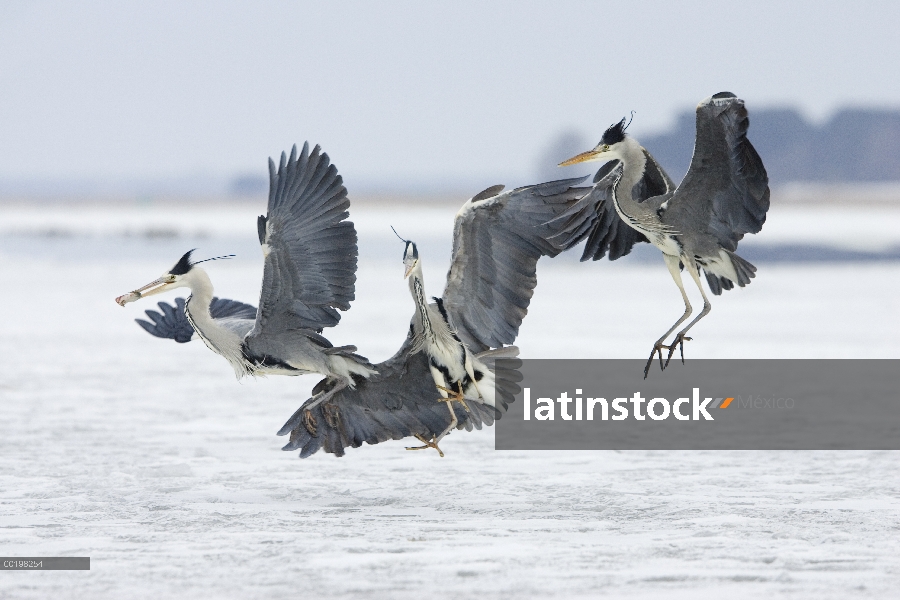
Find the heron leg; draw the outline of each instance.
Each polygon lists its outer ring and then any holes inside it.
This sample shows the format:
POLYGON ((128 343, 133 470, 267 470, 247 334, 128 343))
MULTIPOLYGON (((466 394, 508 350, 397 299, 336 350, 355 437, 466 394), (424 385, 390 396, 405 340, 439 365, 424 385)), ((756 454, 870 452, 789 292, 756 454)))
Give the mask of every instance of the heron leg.
MULTIPOLYGON (((436 443, 443 439, 449 432, 456 428, 459 422, 452 404, 452 402, 457 401, 461 403, 468 413, 470 411, 463 398, 462 386, 461 382, 458 382, 459 392, 453 392, 456 397, 439 398, 438 400, 442 402, 446 402, 451 418, 451 422, 443 432, 437 436, 435 441, 436 443)), ((436 386, 441 390, 446 392, 450 392, 452 391, 440 386, 436 386)))
POLYGON ((415 434, 415 437, 425 445, 420 447, 407 447, 406 450, 425 450, 431 448, 433 448, 438 451, 440 457, 444 457, 444 453, 442 451, 438 446, 439 439, 432 435, 432 440, 428 440, 423 436, 419 434, 415 434))
POLYGON ((684 365, 683 343, 692 339, 692 338, 685 335, 696 323, 711 311, 711 304, 706 295, 700 280, 699 273, 695 265, 691 263, 686 266, 701 293, 704 303, 703 308, 699 315, 692 320, 687 326, 676 335, 669 349, 669 354, 666 360, 666 367, 674 352, 676 346, 680 348, 681 360, 684 365))
POLYGON ((312 401, 306 408, 304 412, 303 421, 304 425, 311 435, 315 436, 317 433, 317 422, 311 411, 348 386, 348 382, 344 381, 337 384, 326 392, 321 392, 313 397, 312 401))
POLYGON ((670 274, 680 291, 685 305, 685 309, 683 314, 655 343, 644 370, 644 379, 646 379, 653 360, 657 353, 659 357, 661 370, 663 370, 668 362, 663 363, 662 349, 670 350, 670 357, 674 345, 668 346, 663 343, 669 335, 691 315, 692 309, 682 281, 679 265, 682 262, 679 257, 669 255, 664 253, 663 257, 670 274))
POLYGON ((438 401, 450 403, 453 402, 460 402, 467 412, 471 412, 465 401, 461 382, 458 382, 458 392, 436 384, 436 388, 453 396, 449 396, 438 398, 438 401))

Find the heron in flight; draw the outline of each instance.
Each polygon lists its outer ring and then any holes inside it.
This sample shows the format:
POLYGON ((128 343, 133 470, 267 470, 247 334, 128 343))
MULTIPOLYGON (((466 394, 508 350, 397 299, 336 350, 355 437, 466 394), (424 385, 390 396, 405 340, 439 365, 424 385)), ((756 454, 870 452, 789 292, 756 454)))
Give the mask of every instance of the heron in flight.
POLYGON ((115 300, 121 305, 177 288, 189 287, 191 294, 187 301, 176 302, 177 310, 160 302, 161 314, 146 311, 154 323, 138 322, 152 334, 187 342, 192 336, 186 325, 212 350, 227 359, 237 376, 323 374, 333 385, 328 393, 315 400, 322 401, 342 389, 375 374, 369 360, 357 354, 354 346, 334 347, 320 332, 339 323, 339 310, 347 310, 354 299, 357 261, 357 235, 352 222, 348 221, 349 200, 340 175, 326 154, 305 144, 299 156, 295 145, 288 159, 283 152, 278 169, 269 159, 270 187, 267 215, 257 218, 257 232, 265 259, 259 307, 213 297, 213 286, 200 261, 192 261, 192 250, 184 254, 174 267, 150 283, 115 300))
POLYGON ((561 166, 593 161, 610 161, 598 171, 591 193, 554 221, 566 227, 554 240, 561 248, 568 248, 584 239, 588 240, 581 260, 600 259, 608 252, 611 261, 628 254, 635 243, 648 241, 661 250, 668 269, 681 293, 685 307, 683 315, 655 342, 644 371, 644 378, 658 352, 661 370, 667 366, 676 348, 680 349, 682 363, 684 342, 691 339, 685 335, 702 318, 710 312, 711 305, 702 286, 699 273, 702 269, 712 294, 749 284, 757 269, 735 253, 739 241, 748 233, 758 233, 763 226, 770 203, 767 173, 759 156, 746 136, 750 120, 743 101, 730 92, 720 92, 700 102, 696 110, 696 139, 691 165, 683 181, 677 188, 653 158, 635 139, 626 134, 625 119, 609 127, 595 148, 562 162, 561 166), (674 336, 670 344, 663 343, 693 313, 681 277, 680 268, 686 269, 700 290, 704 303, 702 311, 674 336), (669 351, 663 364, 663 349, 669 351))
POLYGON ((547 224, 574 206, 587 189, 575 187, 583 178, 534 185, 503 192, 503 186, 494 186, 469 199, 455 216, 452 259, 442 298, 426 304, 417 247, 407 241, 403 257, 416 307, 406 339, 394 357, 374 366, 377 373, 352 389, 344 388, 322 403, 315 398, 335 384, 323 379, 313 390, 313 394, 284 425, 277 435, 291 434, 284 451, 299 450, 303 459, 321 449, 342 457, 346 448, 413 436, 436 450, 438 441, 451 430, 489 425, 501 416, 518 387, 521 376, 515 369, 497 368, 498 359, 514 359, 519 352, 513 345, 536 285, 536 266, 540 256, 556 256, 561 250, 547 240, 562 231, 562 226, 547 224), (437 399, 436 384, 443 388, 445 404, 437 399))

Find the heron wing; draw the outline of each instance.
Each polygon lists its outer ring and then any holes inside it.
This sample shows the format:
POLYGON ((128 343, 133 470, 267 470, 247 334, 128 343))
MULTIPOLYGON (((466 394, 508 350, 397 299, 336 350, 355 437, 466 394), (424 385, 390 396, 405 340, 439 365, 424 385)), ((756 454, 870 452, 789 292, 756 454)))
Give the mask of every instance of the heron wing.
POLYGON ((693 158, 687 174, 667 206, 665 220, 681 225, 685 223, 715 236, 723 248, 732 251, 736 250, 738 241, 747 233, 757 233, 762 229, 770 203, 770 194, 766 170, 758 154, 746 136, 749 124, 748 114, 743 101, 730 92, 721 92, 701 102, 696 109, 696 138, 693 158))
POLYGON ((463 205, 455 218, 452 260, 443 294, 443 300, 451 321, 463 342, 476 352, 513 343, 530 302, 536 283, 536 264, 541 255, 555 256, 561 251, 546 240, 558 231, 547 223, 565 211, 587 192, 587 188, 574 187, 585 178, 577 178, 532 185, 499 194, 498 185, 476 196, 463 205))
MULTIPOLYGON (((150 320, 134 319, 148 333, 157 337, 174 340, 178 343, 185 343, 191 341, 194 331, 184 312, 185 298, 176 298, 174 306, 165 302, 158 302, 159 311, 149 310, 144 311, 150 320)), ((248 320, 251 324, 257 313, 257 308, 251 305, 228 299, 213 297, 210 307, 211 316, 215 319, 248 320)))
POLYGON ((310 152, 306 142, 298 157, 295 145, 288 159, 283 152, 277 171, 273 161, 269 159, 270 189, 267 215, 258 218, 258 232, 265 256, 264 270, 259 309, 255 326, 250 334, 251 338, 293 329, 307 329, 319 332, 324 328, 336 325, 340 319, 338 310, 347 310, 354 298, 358 249, 356 232, 352 222, 348 221, 349 200, 341 177, 327 155, 317 146, 310 152))
MULTIPOLYGON (((422 352, 410 353, 413 347, 412 338, 408 336, 401 348, 392 358, 375 366, 377 373, 368 379, 357 382, 355 389, 347 387, 337 393, 324 403, 309 410, 310 418, 306 418, 307 407, 313 402, 312 398, 306 401, 282 427, 278 435, 290 434, 290 442, 282 448, 286 451, 300 450, 300 457, 305 458, 321 450, 342 457, 347 447, 358 448, 364 443, 373 444, 419 435, 428 438, 444 431, 451 421, 447 403, 438 401, 439 395, 429 369, 427 355, 422 352)), ((456 403, 450 403, 459 422, 457 428, 469 430, 491 424, 502 415, 501 410, 476 402, 468 402, 470 413, 456 403)), ((520 375, 513 362, 506 362, 503 370, 496 370, 498 407, 505 411, 519 387, 520 375)), ((323 379, 313 390, 314 394, 325 390, 335 380, 323 379)), ((491 366, 497 357, 488 355, 482 360, 491 366)))
MULTIPOLYGON (((550 224, 557 227, 560 231, 550 241, 561 250, 567 250, 587 239, 580 261, 598 260, 608 255, 610 260, 615 260, 630 253, 635 244, 649 241, 644 235, 623 221, 616 211, 613 200, 613 187, 620 174, 620 161, 614 160, 603 165, 594 176, 594 185, 588 193, 550 224)), ((661 199, 671 194, 676 185, 651 154, 644 149, 646 161, 644 175, 632 188, 632 197, 641 203, 653 198, 661 199)))

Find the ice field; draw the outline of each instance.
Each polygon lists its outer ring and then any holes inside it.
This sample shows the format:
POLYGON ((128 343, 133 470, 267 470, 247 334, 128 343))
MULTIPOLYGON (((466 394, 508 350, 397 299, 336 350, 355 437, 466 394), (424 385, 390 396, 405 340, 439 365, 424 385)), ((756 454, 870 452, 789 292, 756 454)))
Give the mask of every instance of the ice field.
MULTIPOLYGON (((317 376, 236 381, 229 365, 198 342, 180 345, 150 337, 132 321, 175 293, 120 307, 112 299, 161 275, 189 248, 199 247, 197 257, 236 253, 237 259, 206 264, 218 295, 257 304, 262 262, 254 223, 263 206, 242 205, 145 206, 0 206, 0 306, 4 319, 0 353, 0 554, 7 556, 91 556, 90 572, 0 572, 0 598, 513 598, 889 598, 900 591, 900 481, 897 452, 494 452, 492 430, 453 433, 441 444, 448 456, 404 450, 403 440, 349 450, 341 459, 322 453, 305 460, 279 449, 288 441, 274 434, 308 396, 317 376)), ((713 298, 713 311, 696 327, 684 352, 690 358, 900 358, 900 260, 856 260, 853 251, 891 256, 900 246, 900 209, 877 208, 874 224, 847 207, 775 206, 761 235, 748 237, 738 250, 760 268, 752 285, 713 298), (753 249, 791 245, 826 246, 848 254, 833 262, 753 259, 753 249)), ((645 358, 655 339, 681 314, 680 296, 656 252, 648 248, 615 262, 578 263, 575 253, 539 263, 537 290, 517 343, 527 358, 645 358)), ((454 205, 422 207, 363 204, 350 208, 361 238, 357 299, 338 327, 325 333, 335 345, 354 344, 373 361, 385 360, 401 345, 413 308, 401 265, 403 247, 387 226, 418 242, 428 294, 440 296, 449 259, 454 205)))

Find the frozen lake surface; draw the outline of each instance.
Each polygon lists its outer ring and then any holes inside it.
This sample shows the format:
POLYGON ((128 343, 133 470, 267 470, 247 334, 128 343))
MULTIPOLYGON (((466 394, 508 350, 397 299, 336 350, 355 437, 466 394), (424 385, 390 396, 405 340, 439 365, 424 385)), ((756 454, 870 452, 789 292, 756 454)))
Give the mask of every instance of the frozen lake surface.
MULTIPOLYGON (((321 453, 301 462, 274 433, 308 395, 316 376, 236 382, 227 363, 198 343, 179 345, 150 337, 133 323, 153 302, 117 307, 112 298, 156 278, 191 247, 204 256, 238 252, 239 258, 207 265, 218 295, 255 303, 262 271, 252 207, 217 208, 208 223, 209 208, 172 209, 152 207, 114 209, 0 208, 0 274, 4 331, 0 345, 0 554, 8 556, 91 556, 90 572, 5 572, 0 575, 0 598, 333 597, 413 598, 776 597, 815 598, 892 597, 900 587, 900 483, 897 452, 496 452, 492 430, 453 433, 442 445, 448 456, 404 451, 404 441, 352 449, 341 459, 321 453)), ((900 358, 900 262, 761 263, 753 285, 713 299, 713 311, 697 328, 685 354, 690 358, 900 358)), ((518 342, 524 358, 644 358, 651 344, 681 312, 680 297, 660 259, 581 264, 566 256, 539 264, 539 285, 518 342)), ((361 235, 357 302, 328 337, 336 344, 356 344, 372 361, 384 360, 401 345, 413 307, 402 274, 401 247, 387 224, 419 243, 429 294, 440 295, 449 261, 453 208, 393 209, 371 206, 352 209, 361 235)), ((874 226, 832 209, 773 211, 763 233, 747 243, 803 243, 875 251, 900 247, 900 211, 886 209, 874 226)))

